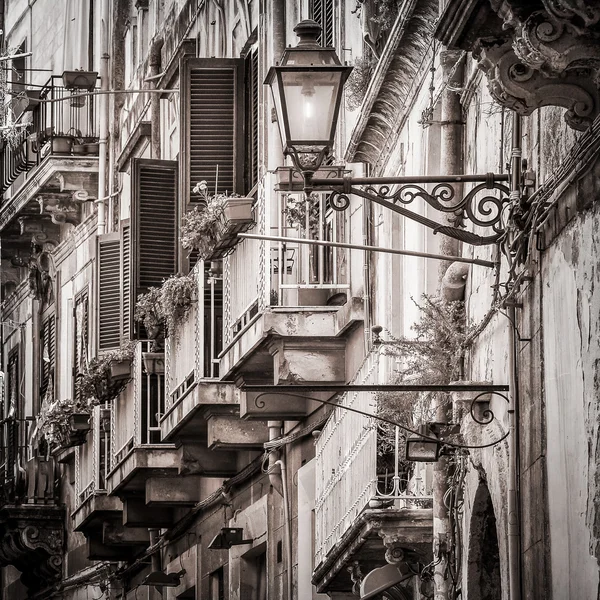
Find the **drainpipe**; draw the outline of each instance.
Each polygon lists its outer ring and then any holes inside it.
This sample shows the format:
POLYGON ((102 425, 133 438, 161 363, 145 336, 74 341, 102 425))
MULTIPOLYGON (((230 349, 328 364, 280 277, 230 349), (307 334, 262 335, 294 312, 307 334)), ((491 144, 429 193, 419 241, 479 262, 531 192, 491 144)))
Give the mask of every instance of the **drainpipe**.
MULTIPOLYGON (((150 102, 151 122, 151 155, 153 159, 161 159, 160 115, 160 94, 151 94, 150 102)), ((156 77, 160 73, 161 59, 161 52, 164 42, 163 38, 157 38, 152 44, 150 51, 149 63, 150 71, 150 77, 153 88, 157 88, 158 80, 156 77)))
MULTIPOLYGON (((515 305, 508 305, 507 309, 509 322, 508 327, 509 338, 508 351, 509 369, 510 407, 508 412, 510 436, 508 436, 509 452, 507 503, 508 521, 508 551, 510 600, 521 600, 520 543, 520 515, 518 494, 520 474, 519 451, 519 401, 518 378, 518 361, 515 349, 516 345, 515 327, 516 321, 515 305)), ((521 171, 521 118, 517 113, 513 113, 512 151, 511 164, 511 202, 516 203, 520 202, 521 171)))
MULTIPOLYGON (((285 461, 282 455, 286 448, 281 451, 272 451, 269 457, 268 469, 269 479, 275 490, 282 495, 283 500, 284 518, 284 530, 287 566, 287 575, 286 579, 287 593, 286 600, 292 600, 292 581, 293 577, 292 558, 292 545, 291 547, 292 534, 291 530, 292 526, 290 515, 290 509, 287 484, 287 474, 285 461), (274 472, 278 466, 280 471, 279 476, 274 472)), ((269 441, 276 439, 281 436, 283 425, 283 421, 268 421, 269 441)))
MULTIPOLYGON (((97 206, 97 234, 102 236, 106 231, 106 221, 105 198, 107 195, 106 185, 107 177, 107 151, 109 115, 109 94, 102 94, 99 99, 99 160, 97 206)), ((109 44, 109 23, 110 11, 109 0, 102 0, 101 7, 101 58, 100 65, 101 91, 109 91, 109 56, 108 52, 109 44)))
MULTIPOLYGON (((285 21, 286 3, 279 0, 270 0, 268 7, 268 14, 271 18, 271 37, 270 41, 271 53, 271 57, 266 57, 266 64, 274 64, 279 62, 286 45, 286 30, 285 21)), ((268 127, 272 134, 268 138, 268 167, 270 170, 285 164, 279 135, 274 122, 275 127, 268 127)), ((268 124, 272 122, 274 108, 271 108, 271 114, 264 113, 266 123, 268 124)), ((273 104, 270 102, 265 102, 266 111, 273 104)), ((264 47, 268 47, 267 43, 264 47)))
MULTIPOLYGON (((459 94, 453 90, 462 86, 464 71, 463 63, 459 52, 443 50, 440 60, 443 72, 443 79, 448 82, 441 99, 441 148, 440 171, 444 174, 459 174, 463 172, 463 127, 462 110, 459 94)), ((450 527, 448 510, 444 501, 448 488, 448 475, 449 463, 447 457, 443 456, 433 465, 433 530, 434 558, 439 561, 434 570, 434 600, 448 600, 450 595, 450 582, 447 575, 448 571, 447 553, 450 536, 450 527)), ((439 423, 448 423, 450 418, 451 404, 443 399, 438 399, 433 403, 434 420, 439 423)), ((451 256, 460 256, 459 241, 441 235, 440 244, 440 254, 451 256)), ((440 295, 444 295, 444 277, 452 264, 448 260, 440 263, 438 271, 438 287, 440 295)), ((462 193, 462 186, 456 185, 456 194, 459 198, 462 193)), ((450 277, 446 277, 446 293, 450 277)), ((464 289, 460 287, 458 291, 462 294, 464 289)))
POLYGON ((284 514, 285 528, 284 530, 286 546, 287 575, 286 579, 287 587, 287 600, 292 600, 292 589, 293 569, 292 560, 291 531, 292 525, 291 521, 287 483, 287 475, 285 462, 282 458, 274 463, 280 467, 282 488, 283 494, 284 514))

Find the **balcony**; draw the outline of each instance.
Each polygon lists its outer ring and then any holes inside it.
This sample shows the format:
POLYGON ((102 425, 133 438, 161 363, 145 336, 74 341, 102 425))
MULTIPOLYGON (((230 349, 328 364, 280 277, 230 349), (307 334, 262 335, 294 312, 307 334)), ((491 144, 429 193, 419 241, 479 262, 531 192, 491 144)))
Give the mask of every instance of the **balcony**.
POLYGON ((1 450, 0 485, 0 536, 2 543, 0 550, 0 566, 12 565, 22 573, 21 580, 31 595, 42 591, 62 576, 64 528, 64 510, 59 502, 55 485, 58 476, 53 458, 32 457, 30 448, 21 442, 28 439, 30 421, 7 420, 4 426, 3 436, 5 444, 1 450))
POLYGON ((90 195, 95 196, 97 192, 98 150, 98 96, 69 99, 72 93, 59 85, 61 78, 53 76, 39 92, 39 99, 45 102, 30 104, 18 119, 18 125, 22 125, 14 142, 4 146, 0 163, 0 191, 5 199, 0 207, 0 231, 4 229, 17 216, 48 216, 54 223, 77 222, 81 219, 81 203, 90 195))
MULTIPOLYGON (((430 562, 432 543, 432 513, 431 476, 426 467, 416 463, 412 469, 404 470, 396 459, 400 451, 400 440, 396 439, 392 452, 384 452, 379 432, 372 419, 343 409, 336 409, 336 413, 324 427, 317 442, 316 455, 315 550, 313 581, 319 592, 351 592, 353 584, 348 568, 357 560, 363 573, 386 564, 386 558, 401 554, 407 562, 430 562)), ((354 382, 375 384, 384 382, 394 367, 389 358, 373 353, 365 362, 354 382)), ((341 404, 372 413, 374 401, 370 393, 357 392, 346 394, 341 404)))
POLYGON ((174 445, 164 443, 161 438, 160 417, 165 411, 164 375, 160 373, 148 373, 144 367, 143 354, 150 351, 149 342, 138 342, 132 363, 132 381, 112 404, 111 441, 110 469, 106 479, 106 488, 109 493, 121 497, 144 494, 146 480, 151 477, 176 475, 178 471, 178 454, 174 445))
MULTIPOLYGON (((224 348, 219 357, 221 375, 231 380, 241 376, 246 383, 272 383, 300 381, 332 382, 346 380, 335 360, 343 361, 346 333, 362 319, 362 269, 350 276, 352 266, 350 253, 346 249, 321 247, 292 242, 244 239, 224 261, 223 272, 224 304, 224 348), (314 364, 298 360, 301 355, 312 358, 314 364)), ((278 174, 279 182, 270 174, 265 178, 265 185, 259 187, 255 211, 257 226, 251 233, 296 239, 346 241, 352 238, 345 216, 329 207, 327 194, 319 194, 316 200, 306 204, 290 170, 278 174), (266 192, 276 187, 274 194, 266 192)))

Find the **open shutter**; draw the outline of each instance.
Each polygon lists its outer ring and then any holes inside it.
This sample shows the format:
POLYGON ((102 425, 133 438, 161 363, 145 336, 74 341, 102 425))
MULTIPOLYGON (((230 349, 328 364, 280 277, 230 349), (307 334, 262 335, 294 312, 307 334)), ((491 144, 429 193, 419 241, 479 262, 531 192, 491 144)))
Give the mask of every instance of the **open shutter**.
POLYGON ((259 76, 258 49, 254 48, 248 55, 246 59, 246 124, 247 128, 246 141, 246 188, 245 192, 248 193, 254 188, 258 180, 258 166, 259 112, 259 76))
POLYGON ((118 234, 108 234, 98 239, 98 277, 99 311, 98 346, 100 351, 114 349, 120 347, 121 331, 121 273, 120 240, 118 234))
POLYGON ((244 183, 244 92, 244 59, 201 59, 188 57, 182 60, 181 73, 182 131, 190 134, 181 136, 182 195, 184 203, 201 201, 199 197, 191 195, 191 189, 201 180, 206 180, 211 195, 216 189, 220 193, 230 192, 243 193, 244 183))
POLYGON ((132 324, 131 320, 132 310, 131 283, 131 229, 128 221, 122 226, 121 245, 121 261, 123 274, 122 281, 122 335, 124 339, 131 339, 132 331, 132 324))
POLYGON ((326 47, 335 47, 335 41, 334 28, 335 24, 334 15, 334 0, 312 0, 311 9, 312 14, 311 18, 321 25, 322 31, 318 41, 321 46, 326 47))
POLYGON ((50 315, 42 324, 41 339, 42 356, 41 357, 41 375, 40 398, 44 399, 50 385, 54 385, 54 375, 56 351, 56 330, 55 326, 56 320, 54 315, 50 315))
POLYGON ((145 159, 133 159, 133 187, 131 252, 132 268, 132 287, 134 301, 141 294, 146 292, 148 288, 161 286, 163 280, 177 272, 177 162, 145 159))

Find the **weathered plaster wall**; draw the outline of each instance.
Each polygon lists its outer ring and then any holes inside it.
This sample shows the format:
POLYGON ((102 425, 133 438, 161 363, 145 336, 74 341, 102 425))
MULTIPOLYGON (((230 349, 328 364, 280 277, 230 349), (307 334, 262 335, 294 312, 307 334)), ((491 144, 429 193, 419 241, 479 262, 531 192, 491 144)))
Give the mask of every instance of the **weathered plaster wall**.
POLYGON ((545 283, 543 291, 544 360, 547 434, 548 488, 553 598, 595 598, 598 590, 598 566, 593 554, 598 554, 599 537, 598 516, 598 406, 600 351, 600 294, 598 264, 599 251, 600 209, 596 208, 571 224, 544 257, 543 274, 545 283))

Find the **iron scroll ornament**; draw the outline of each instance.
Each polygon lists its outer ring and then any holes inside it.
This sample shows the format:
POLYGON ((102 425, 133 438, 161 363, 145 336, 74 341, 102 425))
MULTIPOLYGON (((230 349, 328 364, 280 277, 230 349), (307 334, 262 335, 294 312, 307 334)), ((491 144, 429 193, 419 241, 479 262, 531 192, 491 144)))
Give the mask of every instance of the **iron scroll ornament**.
POLYGON ((491 176, 489 180, 476 186, 462 198, 457 201, 454 187, 447 183, 440 183, 430 192, 416 184, 406 184, 393 191, 389 185, 374 186, 370 184, 363 189, 352 185, 334 189, 330 192, 329 201, 331 208, 337 211, 344 211, 351 205, 349 196, 353 194, 376 203, 432 229, 434 233, 440 233, 472 245, 479 246, 498 243, 504 232, 502 217, 504 209, 509 203, 509 187, 494 181, 491 176), (434 209, 444 213, 453 214, 452 225, 442 225, 425 216, 404 208, 420 197, 434 209), (491 228, 495 234, 484 236, 463 229, 465 218, 480 227, 491 228), (501 192, 498 197, 489 193, 480 198, 480 193, 485 190, 501 192))
MULTIPOLYGON (((254 400, 254 404, 257 409, 261 410, 266 407, 266 402, 261 399, 265 396, 275 394, 279 396, 283 396, 315 400, 318 402, 371 418, 398 427, 406 432, 420 437, 424 439, 440 443, 444 446, 460 449, 482 449, 494 446, 503 441, 509 436, 510 430, 505 433, 499 438, 489 443, 478 445, 461 444, 436 437, 429 436, 425 435, 417 430, 400 423, 375 414, 369 413, 349 406, 345 406, 334 401, 319 399, 301 394, 297 394, 289 392, 273 392, 260 392, 254 400)), ((492 422, 495 417, 493 412, 486 408, 483 413, 484 420, 480 420, 474 416, 474 406, 480 396, 487 394, 496 394, 502 397, 508 402, 508 398, 504 395, 500 393, 492 391, 489 391, 478 394, 472 401, 471 408, 471 416, 475 422, 481 425, 486 425, 492 422)), ((240 389, 244 392, 244 386, 240 389)))

